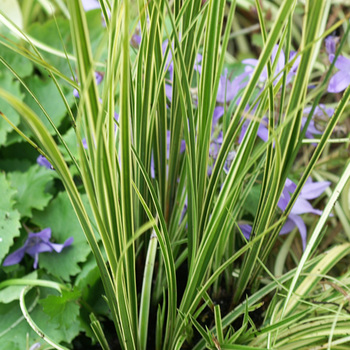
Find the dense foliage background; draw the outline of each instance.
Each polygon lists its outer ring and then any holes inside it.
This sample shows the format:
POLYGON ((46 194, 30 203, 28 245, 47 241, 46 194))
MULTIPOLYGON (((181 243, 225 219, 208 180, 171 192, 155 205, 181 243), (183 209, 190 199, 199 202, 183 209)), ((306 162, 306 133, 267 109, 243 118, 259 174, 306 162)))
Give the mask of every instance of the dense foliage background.
POLYGON ((6 0, 0 4, 0 259, 0 349, 232 349, 348 349, 350 345, 350 272, 349 268, 350 238, 350 137, 349 101, 350 97, 349 8, 341 1, 248 0, 166 1, 6 0))

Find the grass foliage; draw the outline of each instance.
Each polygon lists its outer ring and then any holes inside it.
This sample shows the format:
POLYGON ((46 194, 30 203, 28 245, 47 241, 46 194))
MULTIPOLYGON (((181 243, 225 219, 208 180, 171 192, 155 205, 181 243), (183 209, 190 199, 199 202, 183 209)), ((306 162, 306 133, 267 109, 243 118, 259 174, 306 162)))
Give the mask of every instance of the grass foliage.
MULTIPOLYGON (((73 151, 42 103, 16 70, 1 56, 1 61, 33 98, 53 129, 27 104, 1 86, 0 94, 21 116, 23 124, 15 125, 6 113, 1 114, 24 139, 49 160, 63 184, 97 264, 120 348, 127 349, 225 349, 346 349, 349 345, 350 313, 348 309, 350 278, 348 265, 341 262, 350 254, 348 212, 350 163, 341 159, 335 176, 327 166, 327 156, 331 157, 335 130, 344 120, 350 97, 350 88, 336 98, 334 115, 328 121, 316 146, 304 143, 305 131, 301 132, 303 109, 308 105, 315 107, 325 99, 327 84, 334 71, 334 64, 327 67, 319 63, 323 39, 339 27, 345 30, 341 45, 346 46, 348 27, 344 18, 330 27, 326 22, 332 8, 328 0, 311 1, 281 0, 277 8, 268 2, 235 0, 181 1, 123 1, 99 0, 105 27, 97 45, 92 46, 86 13, 80 1, 51 1, 62 15, 70 19, 71 46, 52 47, 33 38, 2 13, 1 22, 13 35, 21 38, 20 45, 2 36, 1 44, 47 72, 56 87, 74 131, 77 152, 73 151), (243 54, 247 43, 243 28, 237 28, 244 8, 256 8, 262 49, 256 67, 237 100, 223 105, 225 111, 222 122, 223 140, 214 164, 209 157, 212 138, 212 125, 217 94, 223 70, 236 60, 229 52, 233 39, 243 54), (309 238, 305 251, 301 250, 296 230, 283 238, 279 233, 310 174, 319 179, 336 179, 336 185, 328 195, 326 208, 316 223, 310 222, 309 238), (292 173, 298 184, 285 211, 281 213, 277 206, 287 179, 292 173), (284 51, 286 58, 294 47, 297 51, 296 57, 279 71, 270 58, 278 43, 277 59, 284 51), (343 222, 343 236, 327 246, 322 245, 336 219, 343 222), (253 225, 249 242, 244 239, 237 223, 248 219, 253 225), (257 136, 259 124, 267 116, 269 140, 262 143, 257 136), (62 89, 67 86, 78 89, 80 98, 71 106, 62 89), (138 22, 142 42, 136 48, 129 44, 138 22), (288 82, 288 74, 296 58, 300 61, 295 77, 288 82), (237 142, 243 123, 251 120, 241 144, 237 142), (94 71, 103 71, 104 83, 98 87, 94 71), (64 70, 54 65, 53 56, 66 63, 64 70), (223 170, 232 150, 236 153, 227 171, 223 170), (255 214, 247 216, 249 201, 254 200, 255 214), (171 104, 166 94, 166 83, 172 86, 171 104), (198 54, 202 54, 201 71, 196 68, 198 54), (173 75, 170 83, 168 69, 171 56, 173 75), (267 68, 267 80, 262 84, 260 77, 267 68), (265 2, 274 20, 267 20, 265 2), (210 177, 207 166, 213 166, 210 177), (82 147, 84 137, 88 148, 82 147)), ((103 350, 109 346, 98 316, 91 313, 91 327, 103 350)), ((30 321, 24 300, 30 286, 21 295, 21 308, 30 321)), ((59 350, 66 348, 46 336, 46 341, 59 350)), ((338 140, 343 151, 349 146, 349 139, 338 140)), ((44 334, 46 329, 38 329, 33 320, 31 326, 44 334)))

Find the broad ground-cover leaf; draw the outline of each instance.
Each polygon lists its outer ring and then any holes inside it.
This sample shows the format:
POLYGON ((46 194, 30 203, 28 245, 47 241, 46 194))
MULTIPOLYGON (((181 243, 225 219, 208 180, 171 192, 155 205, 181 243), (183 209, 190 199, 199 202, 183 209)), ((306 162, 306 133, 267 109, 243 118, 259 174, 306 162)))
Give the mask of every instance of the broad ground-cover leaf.
MULTIPOLYGON (((70 302, 74 302, 79 298, 81 293, 78 289, 74 289, 73 291, 67 291, 63 290, 62 295, 58 296, 54 295, 51 295, 43 299, 39 302, 43 307, 44 312, 50 316, 52 318, 59 316, 60 314, 64 312, 67 306, 70 302)), ((69 324, 69 321, 66 323, 69 324)))
MULTIPOLYGON (((23 291, 23 286, 13 285, 0 290, 0 303, 9 303, 15 300, 19 300, 22 289, 23 291)), ((23 279, 27 279, 36 280, 38 276, 38 275, 37 271, 34 271, 27 275, 22 277, 23 279)))
POLYGON ((245 209, 251 214, 254 216, 256 214, 258 206, 259 198, 261 190, 261 186, 254 186, 249 193, 245 202, 244 203, 244 209, 245 209))
MULTIPOLYGON (((69 20, 61 18, 57 18, 55 19, 49 20, 44 23, 34 23, 28 30, 31 36, 50 47, 60 51, 63 56, 64 56, 64 48, 69 55, 73 53, 72 41, 71 37, 69 20)), ((90 37, 93 50, 96 51, 101 42, 101 36, 105 30, 102 24, 101 12, 97 11, 91 11, 86 14, 90 37)), ((46 60, 60 71, 68 76, 72 75, 68 64, 65 57, 61 57, 57 55, 47 53, 47 52, 40 50, 41 53, 46 60)), ((108 45, 104 45, 101 49, 106 49, 108 45)), ((103 57, 99 57, 100 62, 103 57)))
MULTIPOLYGON (((19 350, 26 349, 26 334, 30 335, 29 336, 29 344, 32 345, 40 340, 40 337, 34 333, 25 319, 22 314, 18 301, 14 301, 9 304, 0 304, 0 329, 1 349, 6 350, 19 350)), ((33 302, 33 298, 28 304, 29 308, 33 302)))
MULTIPOLYGON (((67 112, 66 107, 60 95, 54 82, 49 78, 40 79, 37 75, 26 80, 28 86, 33 93, 41 104, 45 109, 48 114, 56 127, 59 127, 61 123, 67 112)), ((56 134, 54 130, 36 102, 33 99, 30 95, 26 95, 24 100, 27 105, 39 116, 45 125, 52 134, 56 134)), ((72 105, 74 99, 73 95, 73 91, 68 90, 66 87, 62 86, 63 90, 66 94, 66 98, 69 104, 72 105)), ((25 134, 28 134, 27 129, 25 134)))
MULTIPOLYGON (((11 73, 7 71, 3 65, 0 65, 0 87, 18 98, 22 99, 22 95, 20 89, 20 85, 18 81, 15 81, 11 73)), ((20 121, 20 117, 18 114, 7 102, 0 98, 0 110, 13 124, 17 126, 20 121)), ((13 130, 11 125, 0 116, 0 145, 5 145, 6 139, 7 134, 13 130)))
POLYGON ((70 276, 76 275, 81 270, 79 263, 84 262, 89 254, 90 249, 84 235, 68 197, 65 192, 61 192, 48 206, 43 212, 36 212, 33 217, 33 221, 42 228, 50 227, 52 230, 52 238, 57 242, 63 242, 70 237, 74 238, 73 244, 65 249, 60 254, 52 253, 42 253, 39 257, 39 266, 46 269, 50 273, 68 282, 70 276))
POLYGON ((15 208, 19 211, 22 216, 32 217, 32 209, 36 209, 40 210, 44 209, 52 197, 50 193, 46 192, 45 188, 52 183, 55 173, 43 167, 34 164, 27 172, 13 172, 8 174, 8 177, 11 183, 12 187, 16 188, 18 191, 14 198, 16 201, 15 208))
MULTIPOLYGON (((71 36, 69 28, 69 21, 65 19, 59 18, 56 19, 49 20, 44 23, 40 23, 36 22, 28 28, 28 33, 37 40, 45 44, 49 47, 55 49, 59 51, 64 55, 64 47, 69 55, 73 53, 71 41, 71 36)), ((65 57, 60 57, 42 50, 40 50, 41 55, 43 56, 46 61, 56 68, 62 73, 66 74, 67 76, 71 75, 70 69, 65 57)), ((42 67, 38 67, 43 73, 48 74, 42 67)))
MULTIPOLYGON (((59 315, 52 317, 43 311, 42 305, 39 305, 35 299, 37 295, 34 288, 26 297, 26 304, 31 316, 40 329, 51 338, 58 342, 65 342, 70 343, 79 333, 81 329, 78 318, 79 314, 79 306, 72 301, 67 301, 64 311, 66 319, 69 319, 68 327, 61 323, 61 316, 59 315)), ((26 344, 26 338, 28 333, 29 346, 39 342, 43 345, 46 344, 31 328, 22 315, 18 301, 15 301, 9 304, 0 304, 0 328, 1 350, 20 350, 27 349, 26 344)))
POLYGON ((24 172, 28 170, 33 163, 33 162, 27 159, 18 159, 14 158, 10 159, 4 157, 4 159, 0 159, 0 171, 4 171, 6 173, 17 171, 19 171, 24 172))
POLYGON ((86 298, 88 297, 89 292, 89 288, 90 288, 95 285, 96 282, 100 279, 100 275, 95 259, 94 260, 92 253, 84 264, 81 271, 77 277, 75 281, 75 286, 77 286, 82 292, 82 296, 86 298))
MULTIPOLYGON (((70 151, 74 157, 78 158, 79 154, 78 149, 78 144, 77 137, 73 128, 71 128, 62 136, 70 151)), ((61 144, 58 146, 63 156, 66 161, 70 161, 71 159, 65 147, 61 144)))
POLYGON ((20 6, 19 5, 17 0, 2 0, 0 3, 0 11, 2 12, 13 22, 20 28, 24 27, 23 26, 23 20, 20 6))
POLYGON ((77 277, 74 285, 81 290, 82 297, 92 308, 96 314, 105 315, 111 318, 111 313, 105 300, 101 295, 104 295, 103 286, 100 278, 100 274, 95 260, 92 254, 90 254, 87 260, 83 265, 81 271, 77 277))
MULTIPOLYGON (((33 70, 33 66, 31 62, 29 60, 18 54, 6 47, 2 45, 0 45, 1 53, 2 58, 6 61, 17 74, 22 78, 29 76, 32 72, 33 70)), ((6 69, 4 66, 2 69, 6 69)))
POLYGON ((65 333, 66 339, 72 339, 72 337, 78 333, 80 328, 78 319, 79 313, 79 306, 77 300, 80 296, 80 291, 76 289, 72 291, 62 291, 62 295, 60 296, 51 295, 46 298, 39 301, 39 302, 43 307, 43 311, 50 317, 50 321, 60 325, 59 330, 65 333))
POLYGON ((13 238, 19 236, 20 232, 19 230, 20 226, 20 214, 13 207, 14 202, 13 197, 17 192, 13 189, 12 189, 4 174, 0 173, 0 262, 7 254, 11 245, 13 244, 13 238))
MULTIPOLYGON (((0 44, 1 56, 4 60, 22 79, 30 75, 33 71, 33 65, 30 60, 24 57, 3 45, 0 44)), ((18 39, 16 37, 12 36, 10 32, 5 33, 1 29, 1 33, 8 38, 13 42, 18 42, 18 39)), ((1 70, 6 70, 8 69, 1 65, 1 70)))

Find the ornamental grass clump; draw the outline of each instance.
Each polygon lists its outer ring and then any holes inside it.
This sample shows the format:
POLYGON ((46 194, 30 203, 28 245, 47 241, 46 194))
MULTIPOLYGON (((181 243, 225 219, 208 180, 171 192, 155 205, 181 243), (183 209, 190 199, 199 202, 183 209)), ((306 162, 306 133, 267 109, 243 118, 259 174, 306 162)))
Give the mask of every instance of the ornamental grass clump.
POLYGON ((114 349, 316 349, 349 347, 350 233, 350 179, 348 114, 350 95, 347 61, 349 25, 345 6, 337 8, 328 0, 298 2, 293 0, 255 2, 241 0, 175 1, 82 0, 35 2, 26 0, 11 7, 0 5, 1 80, 0 89, 1 106, 0 160, 0 216, 4 224, 0 228, 0 314, 0 336, 7 349, 42 348, 71 349, 114 349))

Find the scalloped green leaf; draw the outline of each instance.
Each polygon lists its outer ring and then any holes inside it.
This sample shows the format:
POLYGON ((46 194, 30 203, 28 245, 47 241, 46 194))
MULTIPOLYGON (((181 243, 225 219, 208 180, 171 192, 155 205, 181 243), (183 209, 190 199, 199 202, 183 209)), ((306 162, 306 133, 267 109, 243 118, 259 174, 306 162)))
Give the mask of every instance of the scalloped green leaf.
POLYGON ((246 200, 243 205, 244 209, 248 212, 254 216, 255 216, 257 211, 260 193, 261 191, 261 186, 259 185, 252 187, 252 188, 247 197, 246 200))
MULTIPOLYGON (((14 80, 13 76, 6 69, 2 64, 0 67, 0 86, 5 90, 18 98, 22 99, 23 96, 20 90, 20 83, 14 80)), ((0 110, 13 124, 17 126, 20 121, 20 117, 16 111, 4 100, 0 98, 0 110)), ((11 125, 7 121, 0 117, 0 145, 5 145, 6 141, 7 134, 13 130, 11 125)))
POLYGON ((81 270, 80 263, 86 261, 87 257, 90 252, 90 248, 86 240, 77 218, 67 195, 65 192, 61 192, 48 206, 44 212, 36 212, 33 217, 32 221, 42 228, 50 227, 52 230, 52 241, 59 243, 63 243, 68 237, 73 237, 74 241, 72 245, 66 248, 60 253, 43 253, 39 255, 39 266, 45 269, 50 273, 68 282, 70 277, 78 274, 81 270))
MULTIPOLYGON (((45 109, 56 127, 59 127, 67 113, 67 109, 57 88, 53 81, 49 78, 43 79, 37 76, 33 76, 26 80, 26 83, 39 102, 45 109)), ((55 134, 55 131, 38 105, 30 95, 26 95, 24 102, 39 116, 46 127, 50 130, 51 134, 55 134)), ((65 86, 61 86, 63 91, 69 104, 72 105, 74 100, 73 94, 73 90, 68 90, 65 86)), ((26 127, 27 136, 29 131, 26 127)))
POLYGON ((13 172, 8 174, 8 177, 11 183, 12 187, 17 188, 17 193, 15 196, 16 203, 14 207, 19 211, 22 216, 32 217, 32 210, 34 209, 43 210, 52 198, 52 194, 48 193, 45 189, 52 184, 55 174, 53 171, 37 165, 34 165, 25 172, 13 172))
POLYGON ((50 318, 50 322, 58 323, 60 331, 64 332, 67 338, 71 338, 70 334, 72 326, 79 330, 79 323, 78 319, 79 313, 79 306, 77 301, 80 297, 81 293, 78 289, 75 289, 71 291, 62 291, 62 295, 58 296, 54 295, 50 295, 46 298, 39 301, 39 303, 43 306, 43 310, 50 318))
MULTIPOLYGON (((33 65, 30 60, 29 60, 23 56, 22 56, 5 46, 0 44, 2 58, 6 61, 17 74, 22 78, 29 76, 33 71, 33 65)), ((5 34, 7 35, 6 36, 11 38, 12 41, 17 42, 19 41, 16 37, 12 36, 10 32, 5 34)), ((4 69, 6 69, 5 66, 4 69)))
POLYGON ((17 191, 15 189, 11 187, 9 182, 6 178, 5 174, 1 173, 0 174, 0 194, 1 192, 0 201, 0 209, 6 210, 10 210, 12 209, 15 202, 13 198, 17 191))
MULTIPOLYGON (((50 295, 44 299, 42 299, 38 302, 43 306, 43 311, 47 314, 52 318, 56 317, 60 314, 64 313, 66 309, 68 303, 77 301, 81 297, 81 292, 76 288, 71 291, 67 291, 63 290, 61 295, 59 296, 54 295, 50 295)), ((67 325, 70 323, 68 319, 67 325)))
POLYGON ((19 5, 17 0, 2 0, 0 3, 0 10, 20 28, 22 29, 23 27, 23 19, 21 9, 19 5))
MULTIPOLYGON (((14 285, 10 286, 0 290, 0 303, 9 303, 15 300, 19 300, 21 292, 23 289, 23 285, 14 285)), ((34 271, 22 277, 23 279, 27 279, 36 280, 38 277, 38 271, 34 271)))
MULTIPOLYGON (((37 22, 32 24, 28 29, 28 33, 34 38, 50 47, 60 51, 64 55, 64 47, 68 54, 73 54, 72 38, 71 37, 69 20, 61 18, 55 18, 42 23, 37 22)), ((98 58, 101 62, 106 57, 107 51, 107 45, 101 47, 101 40, 106 29, 103 25, 101 14, 99 11, 90 11, 86 13, 90 39, 93 51, 98 54, 98 58)), ((65 57, 60 57, 49 53, 45 51, 40 50, 43 57, 55 67, 68 76, 72 75, 69 66, 65 57)), ((46 71, 39 67, 42 72, 46 71)))
POLYGON ((6 256, 10 248, 13 243, 14 238, 20 235, 20 215, 17 210, 13 209, 14 202, 13 198, 17 191, 10 187, 10 184, 7 180, 4 174, 0 173, 0 235, 0 262, 6 256))
MULTIPOLYGON (((44 345, 48 344, 38 336, 31 328, 23 316, 17 300, 9 304, 0 304, 0 328, 1 350, 20 350, 27 349, 27 336, 29 347, 38 342, 44 345)), ((36 296, 33 289, 26 298, 26 305, 34 321, 45 334, 59 343, 63 341, 69 343, 77 336, 82 329, 80 325, 79 316, 79 306, 73 302, 69 302, 65 310, 66 318, 71 321, 68 327, 62 326, 59 317, 52 318, 44 312, 42 306, 37 304, 36 296)))

